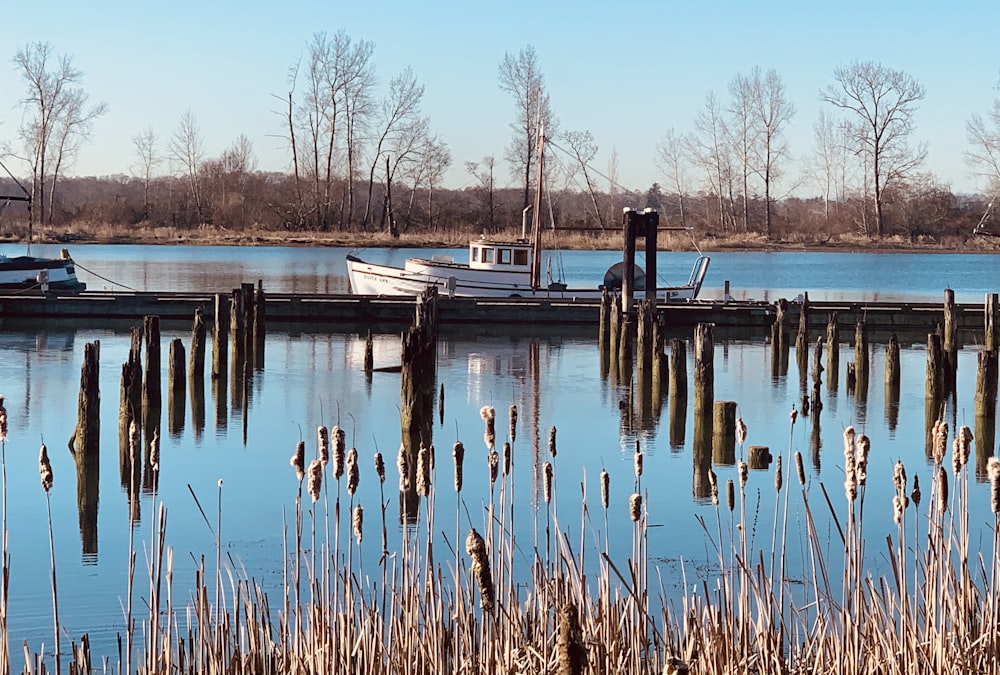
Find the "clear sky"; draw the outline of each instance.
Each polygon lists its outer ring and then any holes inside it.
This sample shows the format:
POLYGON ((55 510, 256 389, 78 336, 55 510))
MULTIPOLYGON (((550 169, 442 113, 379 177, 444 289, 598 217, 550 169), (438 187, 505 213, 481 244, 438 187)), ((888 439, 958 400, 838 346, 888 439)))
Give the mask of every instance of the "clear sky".
MULTIPOLYGON (((14 0, 4 4, 0 34, 0 141, 15 141, 25 87, 11 61, 18 48, 35 41, 50 43, 56 55, 71 55, 92 102, 103 101, 108 107, 70 173, 89 176, 128 173, 137 162, 132 137, 151 126, 164 147, 188 109, 197 121, 208 157, 218 156, 242 133, 252 140, 262 170, 287 170, 290 158, 279 136, 283 132, 279 98, 288 92, 288 69, 304 54, 314 33, 344 31, 351 37, 375 42, 374 62, 382 85, 409 65, 426 89, 422 109, 452 153, 453 167, 444 180, 449 188, 471 183, 463 164, 492 154, 499 160, 510 137, 515 104, 498 86, 498 65, 505 52, 515 53, 529 44, 535 48, 561 129, 591 131, 600 150, 594 167, 606 173, 612 150, 617 151, 620 182, 640 191, 661 178, 652 162, 656 144, 668 128, 689 131, 710 90, 725 100, 729 80, 756 67, 777 70, 797 111, 786 134, 792 152, 799 160, 813 152, 812 128, 823 105, 817 98, 837 66, 868 59, 914 76, 927 90, 916 117, 915 141, 928 144, 928 169, 958 193, 985 189, 971 175, 962 157, 968 147, 964 125, 972 113, 986 114, 998 94, 1000 2, 979 0, 843 0, 821 3, 808 0, 605 0, 507 0, 503 2, 423 0, 238 0, 93 0, 14 0)), ((502 178, 516 185, 504 166, 502 178)))

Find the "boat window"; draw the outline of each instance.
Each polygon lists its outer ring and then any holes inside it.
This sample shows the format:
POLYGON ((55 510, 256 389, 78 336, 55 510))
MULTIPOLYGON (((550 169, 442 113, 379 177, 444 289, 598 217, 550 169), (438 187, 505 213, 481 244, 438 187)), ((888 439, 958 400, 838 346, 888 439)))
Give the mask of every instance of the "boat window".
POLYGON ((511 249, 506 248, 499 249, 499 258, 498 262, 502 264, 511 264, 511 249))
POLYGON ((513 251, 513 265, 528 265, 528 251, 524 249, 519 249, 513 251))
POLYGON ((494 258, 493 254, 494 250, 491 248, 483 248, 482 253, 482 262, 487 263, 492 263, 494 258))
POLYGON ((471 262, 478 262, 479 258, 479 247, 473 246, 471 249, 471 262))

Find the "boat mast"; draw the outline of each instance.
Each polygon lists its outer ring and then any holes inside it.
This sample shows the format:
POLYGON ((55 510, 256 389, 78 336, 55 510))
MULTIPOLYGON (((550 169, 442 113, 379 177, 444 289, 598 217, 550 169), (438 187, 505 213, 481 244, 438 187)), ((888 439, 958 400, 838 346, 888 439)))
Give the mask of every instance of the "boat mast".
POLYGON ((542 189, 544 170, 544 127, 540 121, 538 137, 538 155, 537 159, 538 171, 533 218, 534 225, 533 236, 533 242, 532 263, 530 283, 533 290, 538 290, 541 286, 541 251, 542 229, 541 221, 542 189))
MULTIPOLYGON (((27 250, 30 255, 30 250, 32 235, 32 195, 24 186, 10 171, 1 161, 0 166, 23 193, 22 195, 0 195, 0 201, 4 202, 3 206, 12 201, 26 202, 28 211, 28 237, 27 250)), ((3 207, 0 207, 1 212, 3 207)))

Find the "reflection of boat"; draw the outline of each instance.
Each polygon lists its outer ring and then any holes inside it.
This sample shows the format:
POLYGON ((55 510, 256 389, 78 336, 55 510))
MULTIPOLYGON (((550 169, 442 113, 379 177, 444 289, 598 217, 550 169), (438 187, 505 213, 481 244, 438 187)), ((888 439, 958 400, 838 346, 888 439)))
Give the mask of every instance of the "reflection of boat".
POLYGON ((46 258, 27 255, 10 257, 0 254, 0 290, 41 289, 41 290, 84 291, 87 285, 77 279, 74 262, 66 249, 62 249, 61 257, 57 258, 46 258))
MULTIPOLYGON (((527 235, 527 222, 523 227, 522 238, 510 241, 486 237, 470 241, 468 263, 459 263, 449 256, 434 256, 430 258, 408 258, 402 268, 368 262, 353 254, 346 256, 351 292, 363 295, 417 295, 429 286, 436 286, 442 295, 477 297, 534 297, 601 298, 603 288, 611 290, 621 289, 623 264, 614 265, 605 275, 602 284, 579 288, 570 288, 560 281, 541 283, 541 189, 534 204, 533 230, 531 240, 527 235)), ((657 288, 655 297, 669 301, 684 301, 696 299, 710 262, 708 256, 700 255, 696 261, 686 285, 657 288)), ((635 287, 642 288, 645 281, 639 281, 642 270, 636 267, 635 287)), ((543 137, 539 143, 539 167, 543 163, 543 137)), ((539 185, 544 172, 539 168, 539 185)))

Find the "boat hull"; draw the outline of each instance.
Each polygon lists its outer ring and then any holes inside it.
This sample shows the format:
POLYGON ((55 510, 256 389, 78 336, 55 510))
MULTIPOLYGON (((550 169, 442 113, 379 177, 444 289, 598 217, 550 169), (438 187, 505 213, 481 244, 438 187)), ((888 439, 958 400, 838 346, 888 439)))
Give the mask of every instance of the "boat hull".
POLYGON ((86 289, 86 284, 77 280, 73 259, 56 259, 21 256, 12 257, 0 256, 0 290, 24 290, 31 289, 79 292, 86 289))
MULTIPOLYGON (((410 259, 404 268, 370 263, 354 255, 347 255, 347 263, 351 292, 358 295, 391 296, 418 295, 430 286, 435 286, 440 294, 457 297, 479 297, 496 298, 523 297, 579 299, 593 299, 602 297, 603 288, 566 287, 561 284, 543 288, 531 289, 528 278, 513 277, 505 279, 496 275, 486 275, 458 264, 435 264, 433 260, 410 259)), ((673 302, 683 302, 696 299, 704 274, 702 269, 696 283, 683 286, 657 288, 657 299, 673 302)), ((644 291, 638 290, 637 297, 642 295, 644 291)))

